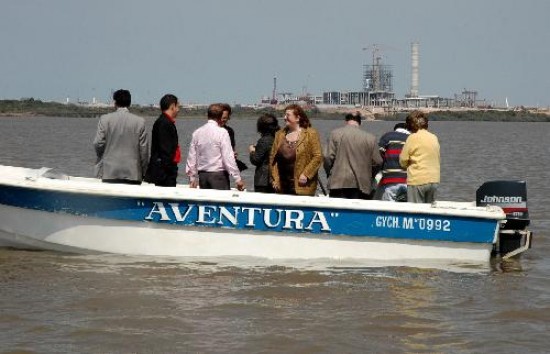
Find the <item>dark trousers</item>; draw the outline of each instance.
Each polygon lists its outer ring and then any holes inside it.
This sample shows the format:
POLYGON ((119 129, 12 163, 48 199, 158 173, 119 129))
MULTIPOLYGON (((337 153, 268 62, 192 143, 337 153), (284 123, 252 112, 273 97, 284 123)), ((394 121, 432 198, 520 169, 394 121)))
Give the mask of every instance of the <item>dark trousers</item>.
POLYGON ((254 188, 254 192, 265 193, 274 193, 274 190, 272 186, 256 186, 255 184, 254 188))
POLYGON ((358 199, 372 199, 372 192, 371 194, 367 194, 363 193, 360 189, 356 188, 342 188, 340 189, 331 189, 329 193, 329 196, 335 198, 358 199))
POLYGON ((198 175, 199 177, 199 187, 202 189, 208 189, 227 190, 231 189, 230 188, 229 174, 226 171, 214 172, 199 171, 198 175))
POLYGON ((142 182, 140 181, 131 180, 121 179, 102 179, 102 182, 105 183, 125 184, 136 185, 141 185, 142 182))
POLYGON ((166 176, 163 180, 155 182, 155 186, 166 187, 175 187, 176 185, 176 183, 177 175, 173 175, 169 176, 166 176))
POLYGON ((177 178, 178 169, 177 165, 168 165, 163 168, 163 173, 160 174, 155 182, 154 182, 156 186, 167 187, 175 187, 177 178))
POLYGON ((155 184, 155 186, 168 187, 175 187, 178 173, 178 168, 177 164, 163 164, 160 159, 152 159, 149 164, 145 177, 145 181, 151 183, 155 184))

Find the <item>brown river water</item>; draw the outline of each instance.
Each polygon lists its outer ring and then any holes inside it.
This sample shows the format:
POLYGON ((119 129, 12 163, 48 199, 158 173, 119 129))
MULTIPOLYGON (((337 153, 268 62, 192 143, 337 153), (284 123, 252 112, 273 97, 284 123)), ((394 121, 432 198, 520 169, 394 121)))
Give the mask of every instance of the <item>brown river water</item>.
MULTIPOLYGON (((393 266, 378 267, 301 264, 263 264, 259 261, 195 260, 134 257, 111 255, 88 256, 46 252, 0 249, 0 353, 364 353, 545 353, 550 349, 550 244, 550 213, 548 171, 550 164, 550 123, 442 122, 430 122, 430 128, 440 139, 442 159, 441 200, 472 201, 478 187, 487 180, 520 179, 527 181, 531 227, 535 236, 533 248, 518 259, 492 262, 487 268, 455 270, 393 266)), ((70 175, 91 176, 95 157, 92 145, 98 119, 29 118, 0 118, 0 164, 35 168, 56 167, 70 175)), ((242 160, 248 163, 247 146, 256 141, 255 116, 248 119, 234 119, 229 123, 236 130, 237 150, 242 160)), ((184 119, 177 122, 184 157, 193 130, 207 119, 184 119)), ((320 131, 324 144, 330 130, 344 124, 340 121, 323 121, 312 119, 313 125, 320 131)), ((365 122, 362 127, 378 136, 393 128, 394 122, 365 122)), ((247 186, 252 187, 253 168, 243 172, 247 186)), ((180 183, 186 182, 180 165, 180 183)))

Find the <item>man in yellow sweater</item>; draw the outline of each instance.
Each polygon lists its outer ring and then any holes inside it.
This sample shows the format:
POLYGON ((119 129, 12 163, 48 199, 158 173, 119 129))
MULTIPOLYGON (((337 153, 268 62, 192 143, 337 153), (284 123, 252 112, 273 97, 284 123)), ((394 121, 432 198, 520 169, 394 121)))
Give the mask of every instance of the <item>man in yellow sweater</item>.
POLYGON ((407 201, 417 203, 432 203, 436 198, 437 191, 440 181, 440 145, 436 136, 428 131, 428 118, 422 111, 413 111, 407 117, 406 121, 408 129, 412 134, 408 137, 400 155, 399 160, 402 167, 407 169, 407 201))

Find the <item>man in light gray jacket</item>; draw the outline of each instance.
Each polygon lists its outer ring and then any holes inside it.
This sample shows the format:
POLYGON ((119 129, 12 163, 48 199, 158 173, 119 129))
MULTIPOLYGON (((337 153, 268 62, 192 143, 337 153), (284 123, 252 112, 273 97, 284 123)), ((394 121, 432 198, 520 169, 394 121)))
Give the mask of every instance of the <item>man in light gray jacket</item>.
POLYGON ((129 91, 120 89, 113 94, 114 105, 118 110, 100 117, 96 135, 93 143, 97 156, 97 162, 95 168, 96 176, 104 182, 109 183, 141 184, 149 162, 149 140, 146 130, 144 118, 140 117, 129 112, 128 108, 131 103, 131 95, 129 91))
POLYGON ((345 117, 346 126, 331 131, 324 157, 324 167, 328 176, 328 187, 330 191, 330 197, 357 199, 371 199, 372 195, 372 189, 373 167, 379 167, 382 163, 382 158, 380 154, 375 136, 360 129, 361 119, 360 115, 347 114, 345 117))

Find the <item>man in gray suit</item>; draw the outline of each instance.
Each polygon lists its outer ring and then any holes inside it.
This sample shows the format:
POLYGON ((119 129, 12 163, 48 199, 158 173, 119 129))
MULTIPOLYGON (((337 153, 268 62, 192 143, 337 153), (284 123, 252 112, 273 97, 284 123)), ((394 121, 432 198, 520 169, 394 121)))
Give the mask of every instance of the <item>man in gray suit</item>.
POLYGON ((330 134, 324 157, 324 167, 329 177, 328 182, 329 193, 330 197, 357 199, 372 199, 372 189, 373 167, 379 167, 382 163, 382 158, 379 152, 376 137, 372 134, 368 133, 360 128, 361 120, 361 115, 346 114, 345 119, 345 126, 334 130, 330 134))
POLYGON ((141 184, 142 180, 147 168, 149 159, 149 141, 145 126, 145 120, 129 112, 128 108, 131 103, 131 95, 129 91, 121 89, 116 91, 113 95, 114 104, 117 109, 115 112, 104 115, 100 117, 96 135, 93 143, 97 156, 97 162, 95 168, 96 176, 104 182, 109 183, 141 184))

